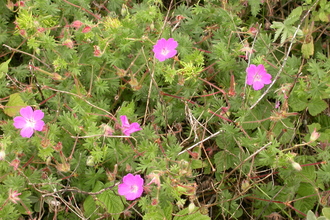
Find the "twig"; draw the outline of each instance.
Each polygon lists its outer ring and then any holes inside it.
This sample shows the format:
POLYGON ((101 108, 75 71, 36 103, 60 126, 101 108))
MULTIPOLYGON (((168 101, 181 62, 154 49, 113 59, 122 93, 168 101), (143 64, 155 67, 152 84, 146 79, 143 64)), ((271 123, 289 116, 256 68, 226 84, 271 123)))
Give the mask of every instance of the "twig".
POLYGON ((256 155, 267 147, 273 143, 271 142, 269 142, 269 143, 265 145, 252 154, 244 160, 237 166, 227 174, 225 178, 222 179, 228 179, 230 175, 234 172, 246 162, 256 155))
POLYGON ((214 137, 223 132, 223 130, 219 130, 219 131, 202 140, 198 142, 190 147, 178 153, 178 156, 188 151, 189 151, 198 145, 206 141, 206 140, 210 140, 209 139, 214 137))
POLYGON ((89 192, 81 190, 77 188, 70 188, 58 190, 54 190, 54 192, 43 194, 42 197, 52 196, 59 193, 66 192, 74 192, 82 194, 91 195, 98 195, 102 193, 107 190, 111 189, 120 184, 118 183, 117 183, 113 185, 100 190, 96 192, 89 192))
POLYGON ((8 48, 9 50, 20 53, 27 55, 37 60, 41 63, 46 66, 50 69, 52 68, 47 64, 32 54, 16 49, 13 48, 5 44, 3 44, 3 46, 8 48))
POLYGON ((94 17, 98 20, 102 19, 101 18, 100 16, 94 14, 88 10, 80 6, 74 4, 66 0, 62 0, 65 2, 68 4, 69 4, 82 10, 86 12, 94 17))

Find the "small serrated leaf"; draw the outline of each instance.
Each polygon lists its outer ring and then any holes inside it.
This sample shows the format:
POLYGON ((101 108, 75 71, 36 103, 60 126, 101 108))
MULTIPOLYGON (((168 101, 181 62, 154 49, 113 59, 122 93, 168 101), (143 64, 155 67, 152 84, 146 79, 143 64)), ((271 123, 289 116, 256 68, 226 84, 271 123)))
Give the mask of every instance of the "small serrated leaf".
POLYGON ((21 108, 27 106, 27 105, 21 98, 19 93, 15 93, 11 95, 10 94, 9 100, 4 109, 4 113, 8 115, 9 116, 13 117, 18 114, 21 108))
POLYGON ((292 10, 289 16, 285 19, 284 24, 287 26, 293 25, 296 21, 298 21, 302 13, 302 11, 303 11, 301 6, 298 7, 292 10))
POLYGON ((282 32, 284 28, 284 24, 281 22, 273 22, 273 23, 270 27, 274 29, 277 29, 275 33, 275 34, 273 42, 275 42, 278 38, 282 32))
POLYGON ((251 12, 253 16, 256 16, 259 12, 261 8, 260 5, 261 4, 260 1, 252 0, 248 0, 248 2, 251 7, 251 12))

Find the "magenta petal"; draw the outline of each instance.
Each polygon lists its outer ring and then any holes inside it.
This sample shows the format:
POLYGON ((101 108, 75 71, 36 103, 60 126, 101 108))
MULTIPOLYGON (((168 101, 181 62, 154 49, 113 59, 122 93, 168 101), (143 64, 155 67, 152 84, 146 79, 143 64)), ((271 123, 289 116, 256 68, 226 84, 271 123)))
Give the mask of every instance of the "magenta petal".
POLYGON ((19 116, 18 116, 13 119, 14 121, 13 126, 14 124, 15 128, 19 129, 25 127, 26 123, 26 121, 23 117, 19 116))
POLYGON ((166 59, 166 57, 160 53, 156 53, 155 55, 156 59, 157 59, 161 62, 165 61, 166 59))
POLYGON ((264 65, 260 64, 259 64, 256 69, 256 72, 260 74, 262 74, 266 73, 266 71, 264 65))
POLYGON ((128 191, 129 192, 130 190, 130 186, 124 183, 120 184, 118 186, 118 191, 119 195, 126 195, 128 191))
POLYGON ((139 124, 135 122, 131 124, 129 128, 125 129, 124 129, 123 133, 127 136, 130 136, 130 134, 136 132, 136 131, 140 131, 141 129, 139 124))
POLYGON ((26 127, 22 128, 22 129, 20 133, 22 137, 25 137, 30 138, 32 136, 34 132, 33 128, 29 127, 26 127))
POLYGON ((263 88, 264 87, 264 83, 262 82, 254 82, 253 85, 253 89, 255 90, 259 90, 263 88))
POLYGON ((167 45, 168 49, 173 50, 178 46, 178 42, 173 39, 174 38, 169 38, 167 42, 167 45))
POLYGON ((255 65, 251 64, 250 66, 246 68, 246 73, 247 71, 248 76, 254 75, 257 71, 257 67, 255 65))
POLYGON ((44 113, 40 110, 35 110, 33 113, 33 118, 36 120, 40 120, 44 117, 44 113))
POLYGON ((177 51, 175 50, 171 50, 166 56, 166 58, 170 58, 174 57, 177 53, 177 51))
POLYGON ((33 110, 31 106, 26 106, 28 107, 22 108, 20 109, 20 113, 23 117, 28 119, 33 118, 33 110))
POLYGON ((134 175, 130 173, 128 174, 127 175, 123 177, 123 182, 126 184, 134 184, 134 175))
POLYGON ((136 184, 142 186, 143 186, 144 182, 144 181, 143 177, 142 179, 140 175, 135 175, 135 178, 134 176, 135 180, 134 178, 136 184))
POLYGON ((125 196, 127 200, 135 200, 135 199, 140 197, 142 194, 141 195, 137 195, 137 193, 127 193, 125 196))
POLYGON ((42 120, 37 120, 39 121, 36 121, 34 128, 34 129, 38 131, 42 131, 43 128, 45 124, 42 120))
POLYGON ((162 38, 163 39, 158 40, 156 44, 154 45, 153 50, 155 53, 160 53, 163 48, 166 47, 167 42, 166 39, 162 38))
POLYGON ((121 124, 122 122, 122 127, 128 127, 131 125, 129 123, 126 115, 122 115, 124 116, 120 116, 121 124))
POLYGON ((270 84, 271 82, 271 77, 272 79, 271 75, 266 73, 266 74, 262 76, 262 82, 265 84, 270 84))

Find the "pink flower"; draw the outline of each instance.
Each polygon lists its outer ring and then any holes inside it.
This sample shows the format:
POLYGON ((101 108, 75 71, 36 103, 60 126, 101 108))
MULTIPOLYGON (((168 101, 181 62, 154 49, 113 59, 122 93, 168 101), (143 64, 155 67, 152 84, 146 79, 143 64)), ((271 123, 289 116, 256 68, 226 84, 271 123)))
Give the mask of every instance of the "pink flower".
POLYGON ((34 130, 41 131, 42 131, 43 127, 44 127, 44 123, 41 119, 44 117, 44 113, 40 110, 35 110, 34 112, 30 105, 26 107, 20 109, 20 112, 21 116, 18 116, 13 119, 14 120, 14 124, 13 125, 18 129, 22 129, 20 133, 22 137, 26 137, 29 138, 33 135, 34 131, 34 130))
POLYGON ((121 128, 124 134, 124 135, 129 136, 130 136, 130 134, 141 130, 140 125, 136 122, 135 122, 131 124, 129 123, 126 115, 122 115, 124 116, 120 116, 120 118, 122 126, 121 128))
POLYGON ((247 75, 247 83, 248 85, 252 85, 254 90, 259 90, 263 88, 265 84, 270 84, 272 76, 266 72, 264 65, 261 64, 257 66, 252 64, 246 69, 247 75))
POLYGON ((127 175, 123 177, 123 183, 119 184, 118 189, 118 193, 121 195, 125 196, 127 200, 134 200, 142 196, 143 191, 144 179, 139 175, 127 174, 127 175))
POLYGON ((176 41, 172 38, 170 38, 167 40, 163 38, 159 40, 158 40, 156 44, 153 48, 153 52, 155 53, 155 57, 161 62, 166 60, 166 59, 174 57, 177 53, 177 50, 175 50, 178 45, 177 41, 176 41))
POLYGON ((17 190, 13 191, 11 188, 9 191, 9 195, 8 199, 14 203, 17 204, 17 200, 18 201, 21 199, 17 197, 22 194, 20 192, 19 194, 17 190))

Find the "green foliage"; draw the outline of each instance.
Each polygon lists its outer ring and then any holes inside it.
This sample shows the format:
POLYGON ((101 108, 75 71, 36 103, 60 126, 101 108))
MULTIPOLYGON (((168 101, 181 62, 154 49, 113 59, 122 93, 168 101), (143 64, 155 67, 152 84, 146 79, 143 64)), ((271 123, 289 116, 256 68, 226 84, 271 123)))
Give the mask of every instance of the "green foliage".
POLYGON ((295 32, 297 32, 297 36, 302 36, 303 34, 301 30, 294 26, 293 26, 299 19, 302 13, 303 9, 302 7, 298 7, 293 10, 292 11, 288 17, 283 21, 285 22, 273 22, 273 25, 272 23, 271 28, 277 29, 274 38, 274 42, 277 40, 280 35, 281 35, 281 39, 280 43, 282 44, 288 39, 292 39, 293 35, 294 37, 295 32))
POLYGON ((330 159, 329 148, 330 135, 329 104, 330 66, 327 36, 330 2, 319 0, 315 6, 313 1, 261 1, 257 0, 239 1, 175 1, 170 5, 158 0, 130 1, 92 1, 35 0, 0 3, 0 43, 3 47, 0 65, 1 124, 0 159, 0 219, 36 218, 41 216, 51 219, 221 219, 256 219, 276 213, 283 218, 329 219, 329 210, 326 206, 330 168, 326 162, 330 159), (13 124, 13 118, 19 115, 22 106, 30 106, 43 111, 45 125, 42 131, 34 131, 32 138, 23 138, 13 124), (140 198, 130 202, 118 194, 118 186, 127 173, 138 174, 144 179, 144 192, 140 198), (249 64, 263 64, 274 82, 258 91, 246 84, 246 69, 249 64), (172 38, 178 42, 177 55, 160 63, 154 56, 153 47, 160 38, 172 38), (130 124, 138 123, 142 129, 126 137, 120 115, 126 115, 130 124), (323 216, 317 218, 310 209, 319 213, 321 205, 323 216), (11 197, 16 189, 18 194, 15 199, 11 197), (289 48, 287 42, 293 42, 289 48))

